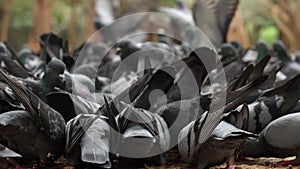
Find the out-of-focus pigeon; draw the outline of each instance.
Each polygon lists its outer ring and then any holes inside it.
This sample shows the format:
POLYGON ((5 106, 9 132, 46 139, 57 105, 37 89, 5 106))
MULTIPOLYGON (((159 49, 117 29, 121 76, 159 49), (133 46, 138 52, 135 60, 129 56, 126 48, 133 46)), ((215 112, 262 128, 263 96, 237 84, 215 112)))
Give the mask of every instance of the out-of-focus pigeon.
POLYGON ((11 53, 14 51, 10 50, 9 51, 9 47, 3 43, 1 41, 0 43, 0 61, 3 62, 7 70, 13 75, 17 77, 25 78, 30 77, 34 77, 24 66, 19 59, 15 54, 16 53, 11 53))
POLYGON ((193 8, 193 16, 197 27, 199 27, 201 31, 203 31, 217 48, 219 48, 221 44, 226 42, 228 29, 236 10, 239 3, 239 0, 217 0, 219 1, 211 0, 197 0, 194 5, 193 8))

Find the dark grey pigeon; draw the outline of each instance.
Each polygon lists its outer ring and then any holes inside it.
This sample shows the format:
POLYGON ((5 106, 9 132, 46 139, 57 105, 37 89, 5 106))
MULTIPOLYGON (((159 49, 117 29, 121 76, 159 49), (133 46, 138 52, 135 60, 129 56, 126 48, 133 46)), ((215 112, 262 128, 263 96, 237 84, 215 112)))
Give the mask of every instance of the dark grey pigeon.
POLYGON ((219 50, 219 52, 218 52, 221 57, 221 60, 224 67, 231 63, 235 61, 240 58, 238 51, 233 44, 229 43, 224 43, 226 44, 222 44, 221 48, 219 50))
POLYGON ((49 93, 55 91, 55 88, 63 88, 63 86, 65 79, 64 75, 66 68, 65 64, 60 60, 56 58, 53 58, 47 65, 43 76, 42 79, 38 80, 26 79, 20 79, 20 81, 36 95, 45 101, 46 100, 45 96, 49 93))
POLYGON ((178 139, 179 144, 178 145, 179 151, 183 159, 188 162, 200 169, 222 164, 226 161, 228 169, 233 163, 235 158, 238 154, 240 150, 246 139, 252 139, 258 136, 246 131, 248 124, 247 125, 249 111, 247 105, 244 105, 241 111, 233 111, 227 114, 224 120, 219 123, 217 127, 213 130, 212 134, 208 139, 201 143, 201 135, 203 124, 207 119, 208 112, 204 113, 201 118, 188 124, 180 133, 178 139), (233 116, 235 117, 228 117, 233 116))
POLYGON ((270 55, 271 51, 271 50, 266 42, 262 40, 258 40, 255 45, 255 47, 254 47, 257 52, 257 55, 256 62, 258 62, 265 57, 265 56, 270 55))
POLYGON ((63 53, 68 50, 64 48, 67 48, 66 44, 62 38, 61 38, 57 35, 51 32, 47 33, 45 33, 41 35, 40 35, 39 39, 41 51, 40 49, 40 56, 45 63, 47 63, 51 61, 55 57, 61 60, 63 59, 63 53))
POLYGON ((24 108, 16 99, 13 92, 12 91, 6 83, 0 82, 0 114, 3 113, 14 110, 23 110, 24 108))
POLYGON ((296 51, 294 54, 295 58, 295 62, 299 64, 300 64, 300 51, 296 51))
POLYGON ((7 147, 21 155, 31 160, 37 160, 46 165, 49 161, 52 162, 60 156, 62 155, 65 142, 65 122, 62 116, 41 100, 24 86, 13 80, 0 69, 0 75, 8 84, 14 93, 17 100, 25 107, 26 111, 14 111, 1 114, 0 121, 1 119, 0 126, 1 144, 7 147))
POLYGON ((283 83, 282 82, 286 82, 286 81, 291 79, 297 75, 300 71, 300 65, 292 60, 291 56, 288 51, 286 47, 282 41, 278 40, 273 44, 273 51, 277 57, 282 63, 282 69, 279 71, 281 72, 286 76, 283 81, 281 82, 278 82, 279 85, 283 83))
POLYGON ((4 63, 6 69, 13 75, 17 77, 24 78, 31 77, 35 78, 24 66, 19 59, 8 46, 1 42, 0 43, 0 61, 4 63))
POLYGON ((49 93, 46 97, 47 98, 47 102, 50 106, 61 114, 64 118, 66 122, 67 122, 76 116, 80 114, 97 114, 98 110, 101 106, 95 102, 86 99, 77 95, 66 92, 67 91, 61 91, 49 93))
POLYGON ((279 167, 284 165, 289 166, 287 165, 300 164, 300 137, 298 133, 300 128, 300 113, 294 113, 292 114, 286 115, 275 120, 268 124, 266 128, 260 133, 259 141, 247 141, 240 154, 241 156, 250 157, 274 157, 283 158, 292 156, 296 156, 296 159, 291 161, 285 161, 277 163, 274 167, 279 167))

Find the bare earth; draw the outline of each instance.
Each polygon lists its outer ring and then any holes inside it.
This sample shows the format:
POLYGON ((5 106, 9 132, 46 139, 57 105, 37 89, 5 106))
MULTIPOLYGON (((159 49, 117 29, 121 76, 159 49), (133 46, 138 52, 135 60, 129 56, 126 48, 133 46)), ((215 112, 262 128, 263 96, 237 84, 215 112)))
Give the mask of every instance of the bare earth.
MULTIPOLYGON (((277 162, 279 162, 283 160, 289 160, 296 159, 293 157, 288 158, 283 159, 277 158, 247 158, 244 160, 237 162, 234 163, 236 164, 231 167, 234 169, 276 169, 300 169, 300 166, 295 166, 277 167, 271 167, 277 162)), ((148 169, 192 169, 192 168, 187 166, 187 165, 178 163, 178 164, 171 165, 164 167, 149 167, 148 169)), ((211 167, 210 169, 221 169, 226 167, 225 163, 224 165, 219 166, 215 167, 211 167)), ((140 168, 142 169, 146 169, 147 168, 140 168)))
MULTIPOLYGON (((235 162, 235 163, 232 167, 232 169, 300 169, 300 165, 296 166, 291 166, 293 165, 282 167, 274 167, 272 166, 278 162, 285 160, 292 160, 296 158, 294 157, 290 157, 285 159, 277 158, 247 158, 241 161, 235 162)), ((177 161, 173 160, 168 162, 166 166, 157 167, 153 167, 139 168, 137 169, 194 169, 193 167, 189 167, 187 164, 177 161)), ((67 162, 60 161, 60 165, 59 163, 58 166, 54 166, 50 168, 52 169, 74 169, 74 167, 66 166, 61 164, 67 162)), ((225 163, 222 165, 209 168, 212 169, 221 169, 226 167, 225 163)), ((37 169, 37 167, 27 166, 26 169, 37 169)), ((117 169, 133 169, 135 168, 129 167, 129 168, 124 166, 124 167, 117 169)), ((0 163, 0 168, 4 165, 0 163)))

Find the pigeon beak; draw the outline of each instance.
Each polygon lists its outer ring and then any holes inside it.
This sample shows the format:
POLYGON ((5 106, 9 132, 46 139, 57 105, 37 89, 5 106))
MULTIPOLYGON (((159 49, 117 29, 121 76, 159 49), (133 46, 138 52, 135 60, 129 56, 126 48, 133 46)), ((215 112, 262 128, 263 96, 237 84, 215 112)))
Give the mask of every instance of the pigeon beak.
POLYGON ((66 81, 65 80, 65 75, 64 74, 60 74, 59 76, 59 80, 62 82, 66 81))

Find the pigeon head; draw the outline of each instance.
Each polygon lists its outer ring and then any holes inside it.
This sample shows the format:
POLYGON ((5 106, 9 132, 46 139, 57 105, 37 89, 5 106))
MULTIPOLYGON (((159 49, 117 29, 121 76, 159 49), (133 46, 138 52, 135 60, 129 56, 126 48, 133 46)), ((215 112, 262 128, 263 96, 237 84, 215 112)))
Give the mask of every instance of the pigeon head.
POLYGON ((224 44, 223 44, 219 53, 220 54, 224 57, 230 56, 234 56, 236 55, 236 51, 234 46, 232 44, 228 43, 224 44))
POLYGON ((183 10, 181 9, 185 9, 185 6, 183 0, 176 0, 176 4, 177 8, 183 10))
POLYGON ((230 62, 236 58, 237 58, 238 54, 234 46, 230 43, 225 43, 227 44, 223 44, 221 47, 220 51, 219 52, 219 56, 220 54, 222 56, 222 60, 221 58, 223 64, 225 65, 229 62, 230 62))
POLYGON ((243 56, 244 52, 243 45, 241 44, 242 43, 236 40, 234 40, 230 42, 236 49, 237 50, 239 55, 242 56, 243 56))
POLYGON ((283 43, 283 42, 279 40, 275 42, 274 41, 273 48, 274 52, 276 53, 278 57, 281 61, 286 62, 291 61, 291 57, 289 55, 286 47, 283 43))
POLYGON ((296 51, 295 54, 295 61, 298 63, 300 63, 300 51, 296 51))
POLYGON ((64 81, 64 73, 66 69, 66 67, 64 63, 60 60, 56 58, 54 58, 47 64, 45 74, 43 78, 46 84, 47 83, 49 87, 57 87, 61 85, 64 81))
POLYGON ((266 42, 262 40, 258 40, 260 41, 257 41, 255 45, 255 49, 257 50, 258 54, 257 60, 256 61, 258 62, 270 53, 269 47, 268 46, 266 42))
POLYGON ((95 19, 94 22, 94 27, 96 30, 100 29, 104 26, 106 25, 99 19, 95 19))
POLYGON ((7 51, 7 49, 4 43, 2 42, 0 42, 0 54, 5 54, 7 51))
POLYGON ((140 49, 133 41, 129 40, 123 40, 125 41, 118 42, 115 46, 117 49, 117 55, 118 53, 123 61, 124 59, 140 49))

